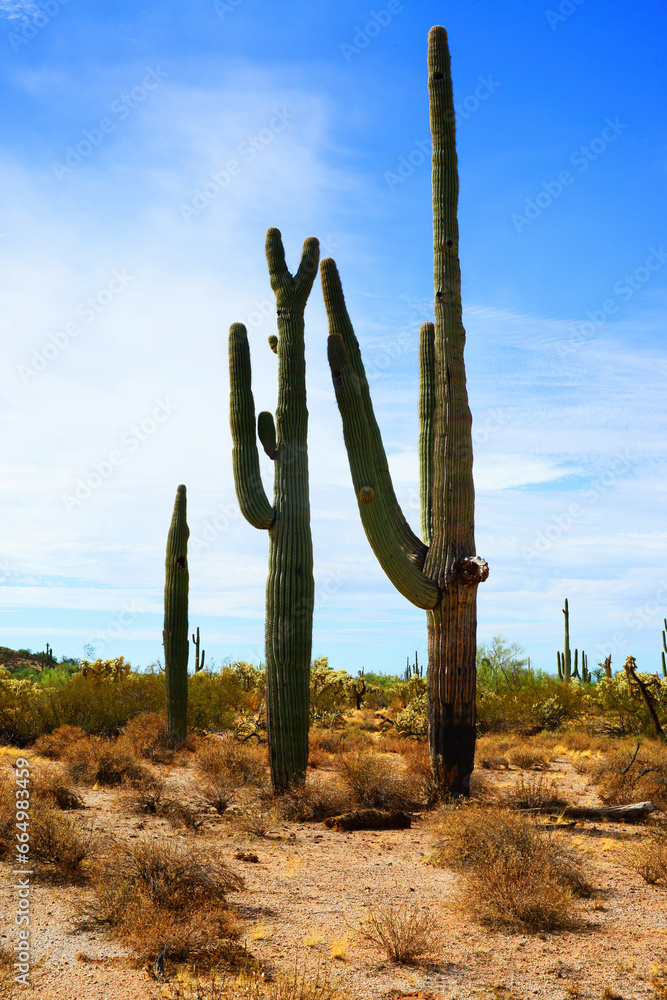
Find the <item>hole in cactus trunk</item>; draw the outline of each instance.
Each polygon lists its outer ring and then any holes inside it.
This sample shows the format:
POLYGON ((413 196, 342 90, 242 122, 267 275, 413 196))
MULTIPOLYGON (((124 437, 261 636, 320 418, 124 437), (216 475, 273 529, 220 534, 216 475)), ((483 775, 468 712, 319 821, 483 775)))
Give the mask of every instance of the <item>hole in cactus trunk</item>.
POLYGON ((176 564, 179 569, 183 570, 185 569, 186 561, 184 556, 179 556, 178 558, 177 556, 176 564))
POLYGON ((335 370, 332 374, 333 381, 334 385, 338 387, 342 386, 342 379, 341 374, 339 370, 335 370))
POLYGON ((442 291, 438 291, 436 294, 436 298, 438 302, 442 301, 444 297, 444 293, 442 291))
POLYGON ((451 248, 453 245, 453 241, 451 240, 447 240, 445 244, 448 248, 451 248))
POLYGON ((441 72, 435 72, 433 76, 434 80, 442 80, 443 78, 443 73, 441 72))

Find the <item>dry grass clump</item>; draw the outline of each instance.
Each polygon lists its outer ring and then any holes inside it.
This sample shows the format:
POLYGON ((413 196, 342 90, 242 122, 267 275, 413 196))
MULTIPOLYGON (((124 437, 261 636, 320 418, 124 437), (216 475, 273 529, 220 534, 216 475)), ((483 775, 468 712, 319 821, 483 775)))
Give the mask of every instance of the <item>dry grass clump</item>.
POLYGON ((603 801, 611 805, 617 805, 640 801, 651 800, 656 807, 663 809, 667 808, 667 747, 643 743, 633 748, 615 752, 595 762, 589 773, 603 801))
POLYGON ((383 949, 389 959, 395 963, 408 964, 435 954, 441 942, 437 929, 439 925, 438 915, 427 907, 421 907, 415 904, 398 904, 391 902, 370 910, 360 929, 360 935, 383 949))
POLYGON ((521 809, 544 809, 565 806, 566 801, 559 792, 554 778, 550 782, 542 775, 525 776, 521 774, 518 780, 511 789, 508 789, 503 798, 506 804, 521 809))
POLYGON ((50 866, 49 876, 59 881, 76 879, 81 875, 84 862, 96 853, 98 846, 98 837, 92 830, 82 828, 80 824, 52 809, 37 811, 32 814, 30 826, 30 858, 50 866))
POLYGON ((97 784, 105 786, 116 786, 129 782, 138 782, 148 780, 150 773, 137 757, 133 749, 121 740, 111 740, 98 736, 79 739, 68 747, 62 754, 68 773, 73 780, 86 784, 97 784))
POLYGON ((185 800, 175 800, 173 799, 168 801, 165 814, 171 826, 180 829, 184 829, 197 834, 202 829, 204 824, 203 819, 198 810, 185 800))
POLYGON ((604 752, 608 751, 614 744, 607 738, 602 737, 596 734, 581 730, 571 730, 559 735, 558 741, 568 749, 579 752, 590 751, 591 753, 604 752))
POLYGON ((270 829, 275 826, 278 819, 278 814, 274 805, 266 805, 255 800, 246 803, 231 817, 234 827, 247 835, 260 838, 266 836, 270 829))
POLYGON ((150 776, 147 780, 130 789, 125 796, 125 802, 128 808, 138 814, 159 816, 167 819, 171 825, 177 828, 185 828, 196 833, 203 827, 203 820, 199 811, 186 800, 167 796, 165 780, 158 776, 150 776))
POLYGON ((577 915, 573 911, 573 896, 589 896, 591 889, 578 862, 569 852, 560 846, 552 834, 539 830, 531 821, 506 808, 491 808, 472 804, 465 805, 447 813, 432 860, 435 864, 452 868, 463 875, 461 894, 463 904, 479 922, 494 927, 530 932, 572 927, 577 924, 577 915))
POLYGON ((667 823, 658 821, 647 828, 647 837, 637 844, 627 855, 627 860, 630 867, 639 873, 642 878, 649 884, 663 888, 667 888, 667 823))
POLYGON ((309 778, 304 784, 293 787, 289 792, 275 800, 275 807, 279 815, 284 819, 291 822, 316 822, 343 812, 349 805, 349 796, 337 783, 309 778))
POLYGON ((523 770, 541 770, 548 767, 551 757, 544 747, 538 746, 529 743, 525 743, 513 747, 509 752, 508 758, 510 763, 514 766, 523 770))
POLYGON ((187 981, 174 982, 170 987, 169 1000, 343 1000, 345 994, 331 981, 329 969, 325 966, 317 965, 312 971, 300 965, 297 957, 294 969, 287 973, 281 973, 269 979, 259 969, 242 971, 233 981, 223 979, 216 974, 210 979, 205 980, 198 976, 187 981))
POLYGON ((131 845, 118 845, 100 864, 95 873, 94 893, 80 905, 80 923, 86 927, 105 925, 117 939, 134 950, 140 961, 153 960, 168 941, 168 956, 175 961, 192 961, 202 968, 225 959, 238 950, 232 943, 240 936, 239 928, 225 901, 229 893, 244 888, 243 880, 214 855, 169 841, 138 840, 131 845))
POLYGON ((226 775, 235 788, 241 785, 262 785, 266 784, 267 760, 266 748, 239 742, 228 734, 223 736, 209 737, 197 746, 194 755, 195 768, 206 777, 226 775))
POLYGON ((478 738, 476 742, 475 759, 476 766, 489 770, 506 770, 509 766, 509 753, 516 743, 516 738, 510 735, 489 735, 478 738))
POLYGON ((201 793, 201 797, 206 804, 214 809, 220 815, 224 814, 235 795, 235 790, 229 774, 225 772, 221 772, 211 776, 205 785, 201 793))
POLYGON ((336 768, 350 790, 355 803, 363 807, 403 809, 414 805, 419 793, 413 776, 400 774, 397 770, 394 762, 372 750, 357 750, 343 753, 336 759, 336 768))
POLYGON ((49 733, 41 734, 29 749, 39 756, 55 760, 60 760, 68 749, 79 740, 88 738, 86 732, 79 726, 63 725, 49 733))
POLYGON ((30 783, 31 799, 62 810, 70 810, 83 808, 84 804, 83 799, 69 784, 65 775, 60 769, 52 767, 44 767, 41 771, 32 773, 30 783))

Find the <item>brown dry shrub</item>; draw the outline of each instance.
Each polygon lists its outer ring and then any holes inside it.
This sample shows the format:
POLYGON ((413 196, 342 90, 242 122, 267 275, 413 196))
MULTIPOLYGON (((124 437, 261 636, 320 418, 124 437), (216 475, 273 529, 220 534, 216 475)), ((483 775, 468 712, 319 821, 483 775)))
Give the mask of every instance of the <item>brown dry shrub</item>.
POLYGON ((95 854, 98 844, 98 837, 92 830, 82 828, 80 824, 52 809, 37 811, 32 814, 30 826, 30 857, 51 867, 50 876, 56 876, 58 880, 72 880, 81 875, 83 862, 95 854))
POLYGON ((567 802, 558 791, 557 783, 555 779, 549 781, 542 774, 527 776, 521 774, 513 787, 505 792, 503 799, 506 804, 519 809, 542 809, 565 806, 567 802))
POLYGON ((635 846, 627 855, 627 861, 630 867, 639 873, 642 878, 649 884, 663 888, 667 887, 667 825, 664 820, 653 824, 647 828, 647 837, 635 846))
POLYGON ((509 809, 484 807, 470 803, 446 813, 432 862, 440 866, 451 867, 463 875, 461 894, 463 906, 481 923, 510 930, 534 932, 575 926, 578 920, 572 905, 573 896, 590 895, 591 889, 578 862, 571 853, 560 846, 552 834, 539 830, 532 822, 509 809))
POLYGON ((429 908, 415 904, 400 904, 390 902, 377 907, 372 907, 360 928, 360 936, 383 949, 390 960, 397 963, 408 964, 435 954, 442 943, 438 930, 440 922, 437 914, 429 908))
POLYGON ((226 774, 234 786, 245 785, 262 785, 266 783, 267 758, 266 748, 239 742, 230 735, 226 734, 222 736, 209 737, 199 744, 194 754, 194 763, 198 771, 207 776, 226 774))
POLYGON ((284 819, 291 822, 316 822, 343 812, 349 804, 349 797, 343 788, 333 782, 311 778, 301 785, 295 786, 287 793, 275 799, 275 807, 279 815, 284 819))
POLYGON ((30 749, 38 756, 56 760, 60 760, 71 746, 79 740, 88 738, 86 732, 79 726, 63 725, 50 732, 39 736, 30 749))
POLYGON ((660 745, 642 743, 633 762, 631 763, 635 748, 617 751, 597 761, 589 773, 603 801, 611 805, 619 805, 649 800, 660 809, 667 809, 667 748, 660 745))
POLYGON ((320 767, 331 762, 331 756, 343 751, 344 737, 341 731, 322 727, 312 726, 309 732, 309 751, 308 762, 310 767, 315 768, 320 767))
POLYGON ((10 779, 10 772, 3 769, 0 773, 0 858, 4 858, 16 850, 16 814, 18 805, 15 793, 17 787, 10 779))
POLYGON ((419 789, 414 777, 410 775, 403 775, 399 773, 394 762, 373 750, 356 750, 343 753, 336 759, 336 768, 350 790, 354 803, 362 807, 403 809, 412 807, 418 799, 419 789))
POLYGON ((111 740, 101 737, 86 737, 69 746, 64 753, 67 771, 73 780, 86 784, 97 784, 107 786, 116 786, 128 782, 139 782, 149 780, 150 773, 137 757, 134 751, 128 744, 118 740, 111 740))
POLYGON ((136 756, 149 760, 155 763, 172 763, 174 756, 174 742, 168 735, 166 714, 147 712, 139 715, 132 719, 126 726, 121 740, 130 746, 136 756))
POLYGON ((124 797, 124 803, 129 810, 142 815, 163 815, 168 806, 168 801, 166 797, 166 787, 164 779, 159 776, 151 776, 144 781, 128 790, 124 797))
POLYGON ((64 773, 61 769, 54 767, 45 767, 37 773, 33 772, 30 783, 31 799, 62 810, 83 809, 84 803, 80 795, 70 786, 64 773))
POLYGON ((403 746, 400 752, 405 765, 406 772, 412 781, 417 791, 417 797, 429 805, 434 804, 437 798, 437 788, 432 768, 428 744, 415 741, 403 740, 403 746))
POLYGON ((232 943, 240 936, 238 924, 227 908, 227 894, 243 889, 243 880, 214 855, 169 841, 138 840, 130 846, 117 846, 99 865, 95 873, 94 893, 80 904, 79 916, 82 927, 106 925, 114 936, 135 951, 140 961, 154 959, 168 941, 170 959, 194 961, 200 968, 223 959, 236 950, 232 943))
POLYGON ((168 801, 164 814, 172 827, 184 829, 197 834, 203 827, 203 819, 198 810, 185 800, 177 799, 172 799, 168 801))

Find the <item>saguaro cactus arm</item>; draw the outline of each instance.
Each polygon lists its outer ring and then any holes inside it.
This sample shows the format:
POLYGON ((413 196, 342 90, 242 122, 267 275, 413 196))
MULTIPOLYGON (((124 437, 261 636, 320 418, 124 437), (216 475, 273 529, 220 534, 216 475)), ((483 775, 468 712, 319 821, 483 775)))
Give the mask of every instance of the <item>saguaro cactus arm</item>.
MULTIPOLYGON (((340 360, 347 359, 352 377, 358 388, 357 408, 367 437, 367 448, 369 456, 375 465, 376 485, 383 496, 388 520, 399 544, 410 560, 421 569, 425 558, 426 546, 413 532, 403 514, 395 494, 380 430, 375 416, 368 383, 358 341, 348 314, 340 280, 335 262, 330 258, 323 260, 320 268, 325 305, 329 324, 329 344, 330 364, 332 350, 339 349, 333 356, 340 360)), ((332 366, 333 381, 336 388, 336 368, 332 366)))
POLYGON ((230 421, 233 444, 232 458, 234 480, 238 502, 244 517, 256 528, 268 529, 274 521, 274 510, 267 497, 261 479, 256 434, 255 406, 251 385, 251 362, 246 327, 240 323, 235 323, 230 327, 229 336, 230 391, 230 421))
POLYGON ((417 606, 425 609, 434 608, 440 597, 438 587, 421 572, 425 547, 411 531, 396 500, 379 429, 375 420, 359 347, 351 327, 335 262, 328 257, 321 264, 322 285, 329 324, 328 353, 335 393, 342 419, 344 436, 353 482, 363 526, 372 548, 385 573, 400 593, 417 606), (412 557, 406 552, 408 531, 414 541, 410 546, 412 557))

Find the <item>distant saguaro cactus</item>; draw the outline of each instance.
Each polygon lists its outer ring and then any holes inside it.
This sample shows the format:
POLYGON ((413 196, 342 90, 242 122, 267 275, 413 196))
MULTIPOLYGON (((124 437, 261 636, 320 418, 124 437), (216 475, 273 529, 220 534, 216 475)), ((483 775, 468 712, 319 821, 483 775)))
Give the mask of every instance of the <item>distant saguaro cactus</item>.
POLYGON ((321 265, 322 284, 329 325, 329 359, 360 516, 371 547, 392 584, 412 603, 428 612, 428 709, 430 754, 438 794, 468 795, 475 750, 476 626, 476 587, 488 577, 488 563, 475 555, 471 417, 466 390, 457 215, 458 185, 454 106, 446 29, 436 26, 429 32, 428 77, 432 154, 435 323, 423 323, 420 332, 420 428, 421 540, 414 534, 398 506, 357 340, 347 311, 335 261, 326 258, 321 265))
POLYGON ((565 683, 570 683, 571 679, 579 679, 586 683, 591 683, 591 674, 588 668, 588 661, 586 653, 582 649, 581 658, 581 676, 579 672, 578 659, 578 649, 575 649, 574 662, 574 668, 572 668, 572 660, 570 644, 569 617, 568 599, 565 599, 563 611, 564 617, 564 652, 557 651, 558 678, 565 683))
POLYGON ((308 482, 307 427, 304 339, 304 310, 318 268, 319 244, 315 238, 306 238, 298 271, 294 276, 287 269, 280 231, 274 228, 267 230, 266 254, 271 283, 277 302, 278 339, 273 334, 268 343, 278 357, 278 401, 275 424, 270 412, 261 412, 256 424, 247 331, 243 324, 233 323, 229 335, 230 390, 230 419, 233 444, 233 468, 237 496, 243 515, 254 526, 268 531, 270 540, 265 623, 267 698, 267 733, 273 789, 280 792, 305 777, 308 751, 309 685, 314 597, 313 565, 308 482), (261 482, 256 434, 274 465, 274 503, 270 504, 261 482))
POLYGON ((163 640, 165 657, 165 677, 167 700, 168 733, 171 739, 178 743, 182 742, 187 734, 188 659, 189 653, 188 624, 188 604, 189 576, 187 560, 187 545, 189 534, 186 517, 187 513, 186 486, 178 485, 171 524, 168 534, 165 567, 164 614, 163 640))
POLYGON ((196 673, 204 669, 205 659, 205 650, 200 650, 200 630, 198 625, 195 633, 192 634, 192 641, 195 646, 195 673, 196 673))

